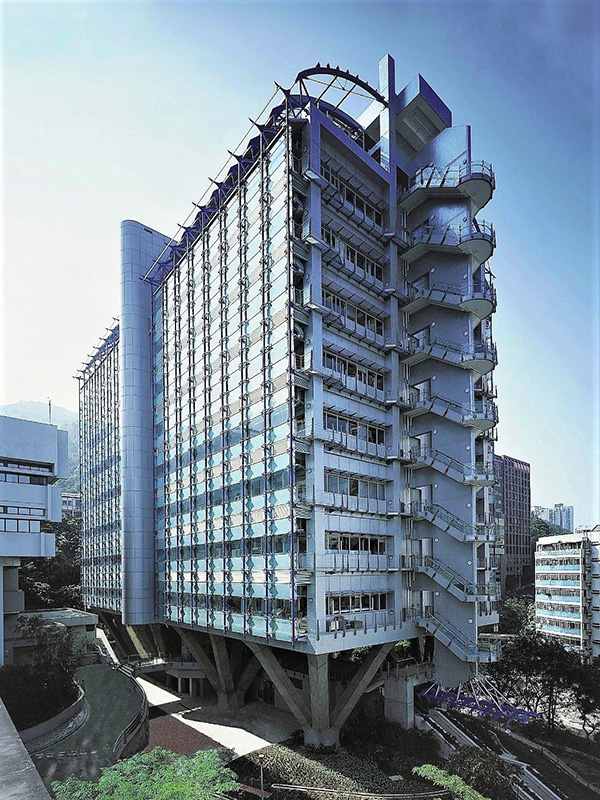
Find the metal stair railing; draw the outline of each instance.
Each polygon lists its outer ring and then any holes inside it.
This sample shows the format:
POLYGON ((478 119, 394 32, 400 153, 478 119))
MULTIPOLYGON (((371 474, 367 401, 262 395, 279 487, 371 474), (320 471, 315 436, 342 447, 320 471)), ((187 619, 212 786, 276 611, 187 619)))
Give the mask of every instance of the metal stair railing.
POLYGON ((429 503, 420 503, 415 507, 415 511, 419 511, 424 514, 430 514, 433 518, 432 522, 437 518, 439 518, 449 525, 456 529, 466 536, 476 538, 481 537, 482 539, 489 538, 491 531, 489 525, 474 525, 463 520, 440 505, 429 503))
POLYGON ((479 584, 468 581, 463 575, 436 557, 430 556, 422 556, 420 559, 420 565, 425 568, 431 568, 436 574, 440 574, 444 577, 466 595, 473 597, 484 595, 496 595, 498 592, 498 585, 495 581, 479 584))

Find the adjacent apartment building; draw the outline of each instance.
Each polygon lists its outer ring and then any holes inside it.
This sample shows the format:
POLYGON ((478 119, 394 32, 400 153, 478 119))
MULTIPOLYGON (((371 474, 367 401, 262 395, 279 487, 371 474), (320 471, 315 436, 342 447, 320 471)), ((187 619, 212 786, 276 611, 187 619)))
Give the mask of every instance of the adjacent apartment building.
POLYGON ((495 516, 501 519, 504 532, 504 546, 497 558, 503 593, 507 584, 521 584, 525 572, 531 574, 532 555, 530 522, 531 514, 530 464, 509 456, 494 455, 494 462, 497 482, 493 490, 495 516))
POLYGON ((557 637, 567 648, 578 650, 587 661, 600 655, 600 525, 590 530, 583 530, 576 533, 539 538, 536 549, 535 570, 536 625, 539 630, 549 635, 557 637))
MULTIPOLYGON (((153 649, 177 632, 183 652, 193 655, 222 702, 235 707, 253 687, 287 705, 312 744, 336 744, 341 726, 401 639, 427 645, 438 683, 454 687, 476 674, 478 664, 498 658, 497 645, 478 641, 478 629, 496 625, 498 586, 491 556, 496 535, 489 491, 494 484, 493 431, 497 418, 493 372, 497 359, 491 324, 497 298, 488 261, 495 249, 494 227, 481 214, 496 187, 492 166, 471 156, 471 127, 452 123, 452 112, 420 75, 397 94, 393 58, 380 62, 378 89, 341 68, 319 65, 299 73, 293 86, 279 95, 175 241, 134 220, 122 223, 121 318, 79 373, 80 401, 84 599, 122 639, 153 649), (369 645, 371 650, 354 675, 338 684, 329 654, 369 645), (351 92, 369 98, 360 116, 346 110, 351 92)), ((405 683, 386 681, 386 713, 410 721, 405 683)))
POLYGON ((533 515, 547 522, 558 526, 572 533, 575 531, 574 520, 574 510, 573 506, 565 506, 561 503, 556 505, 552 508, 548 508, 540 506, 534 506, 532 511, 533 515))
POLYGON ((12 663, 13 643, 19 614, 24 610, 23 592, 18 589, 18 570, 21 558, 54 556, 54 534, 41 532, 41 526, 44 521, 61 521, 61 492, 55 484, 59 478, 66 477, 68 471, 67 448, 67 433, 52 425, 0 416, 0 664, 12 663))

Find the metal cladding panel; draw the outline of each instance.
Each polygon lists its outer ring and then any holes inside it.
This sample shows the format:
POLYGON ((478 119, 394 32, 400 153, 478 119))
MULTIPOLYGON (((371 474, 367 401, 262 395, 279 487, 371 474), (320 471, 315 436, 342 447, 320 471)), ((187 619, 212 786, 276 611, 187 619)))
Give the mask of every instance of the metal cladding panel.
POLYGON ((141 280, 169 241, 166 237, 134 221, 124 221, 122 225, 121 277, 120 368, 120 426, 122 549, 122 619, 125 624, 145 624, 154 619, 153 467, 152 362, 151 344, 152 306, 151 286, 141 280))

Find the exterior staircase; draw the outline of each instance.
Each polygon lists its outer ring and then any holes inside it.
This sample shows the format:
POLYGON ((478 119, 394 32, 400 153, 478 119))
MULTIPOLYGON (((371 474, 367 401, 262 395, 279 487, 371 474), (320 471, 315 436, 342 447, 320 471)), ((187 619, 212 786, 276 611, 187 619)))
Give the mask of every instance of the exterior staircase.
POLYGON ((448 533, 460 542, 473 542, 478 543, 495 541, 495 526, 482 524, 474 525, 463 520, 437 504, 427 503, 419 503, 412 507, 414 520, 425 520, 432 523, 441 530, 448 533))
POLYGON ((409 467, 415 469, 419 468, 430 467, 460 482, 472 485, 491 485, 495 483, 494 468, 491 462, 487 464, 478 462, 466 464, 455 459, 433 448, 426 446, 421 446, 411 450, 409 467))
POLYGON ((409 417, 414 417, 426 413, 432 413, 456 423, 481 429, 488 429, 497 424, 498 419, 496 405, 490 401, 480 401, 473 404, 462 404, 425 391, 412 391, 409 396, 410 408, 404 413, 409 417))
POLYGON ((488 663, 498 661, 501 654, 500 644, 496 641, 487 641, 479 643, 469 638, 455 625, 437 612, 426 611, 418 619, 418 624, 431 634, 461 660, 474 663, 488 663))
POLYGON ((432 556, 423 556, 416 559, 415 567, 416 571, 427 575, 459 600, 469 602, 482 601, 498 595, 499 591, 498 585, 495 581, 485 584, 474 584, 458 572, 440 560, 432 556))

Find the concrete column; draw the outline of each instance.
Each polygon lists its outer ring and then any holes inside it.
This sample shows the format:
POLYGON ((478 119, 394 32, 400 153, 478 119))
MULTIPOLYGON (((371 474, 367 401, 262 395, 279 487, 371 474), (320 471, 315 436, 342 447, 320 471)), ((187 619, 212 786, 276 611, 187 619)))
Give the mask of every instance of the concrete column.
POLYGON ((329 658, 328 654, 311 655, 306 656, 308 660, 311 713, 311 727, 304 731, 305 743, 314 746, 339 746, 339 728, 333 729, 330 726, 329 658))
POLYGON ((156 651, 160 652, 166 655, 168 650, 163 634, 162 627, 160 624, 154 623, 150 625, 152 635, 153 635, 156 647, 156 651))
POLYGON ((126 626, 127 631, 135 647, 136 653, 142 658, 150 657, 154 652, 154 641, 150 632, 148 626, 139 625, 135 626, 126 626))
POLYGON ((154 618, 153 492, 152 315, 152 287, 141 280, 169 240, 164 236, 134 221, 124 221, 121 226, 121 310, 119 352, 120 370, 120 420, 122 559, 122 619, 125 624, 135 625, 152 622, 154 618))
POLYGON ((391 676, 384 682, 384 715, 386 719, 399 723, 402 727, 406 729, 414 727, 415 718, 414 715, 414 681, 400 677, 391 676))

